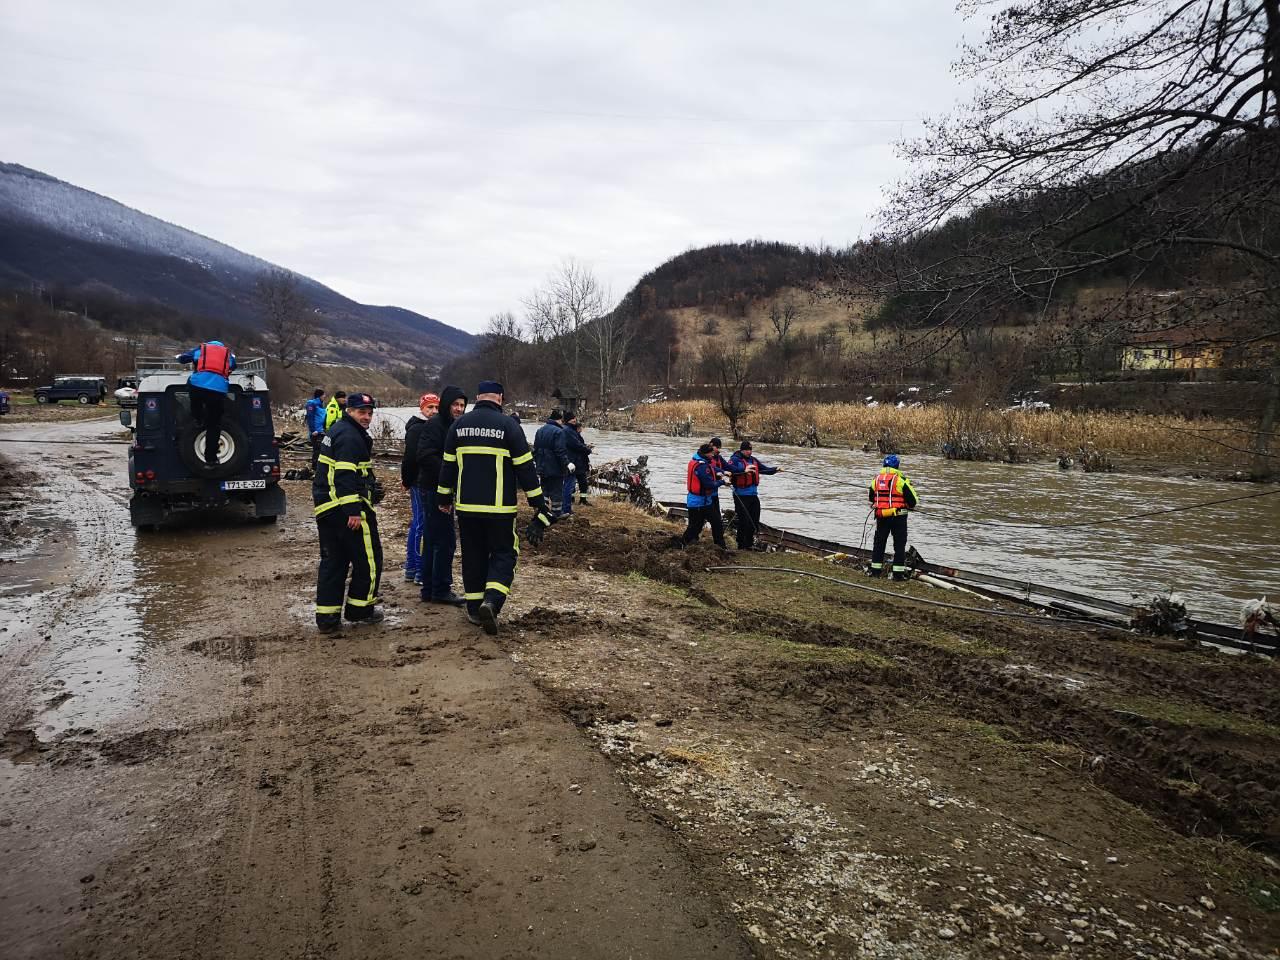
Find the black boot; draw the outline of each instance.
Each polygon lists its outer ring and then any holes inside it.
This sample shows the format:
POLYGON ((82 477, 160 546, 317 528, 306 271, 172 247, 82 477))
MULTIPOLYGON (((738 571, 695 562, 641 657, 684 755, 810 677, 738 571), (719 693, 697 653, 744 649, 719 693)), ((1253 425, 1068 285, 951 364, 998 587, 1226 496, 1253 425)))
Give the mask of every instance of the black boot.
POLYGON ((486 634, 493 635, 497 635, 498 631, 497 613, 492 605, 487 600, 481 604, 478 613, 478 618, 486 634))
POLYGON ((342 627, 340 614, 316 614, 316 625, 318 630, 322 633, 336 633, 341 631, 342 627))
POLYGON ((892 580, 898 582, 903 582, 910 579, 909 573, 902 571, 894 571, 892 575, 892 580))
POLYGON ((375 606, 355 608, 348 607, 345 615, 347 620, 354 623, 369 624, 375 624, 384 620, 384 614, 380 608, 375 606))
POLYGON ((449 594, 441 597, 431 597, 428 602, 439 604, 455 606, 464 606, 467 600, 462 596, 451 591, 449 594))

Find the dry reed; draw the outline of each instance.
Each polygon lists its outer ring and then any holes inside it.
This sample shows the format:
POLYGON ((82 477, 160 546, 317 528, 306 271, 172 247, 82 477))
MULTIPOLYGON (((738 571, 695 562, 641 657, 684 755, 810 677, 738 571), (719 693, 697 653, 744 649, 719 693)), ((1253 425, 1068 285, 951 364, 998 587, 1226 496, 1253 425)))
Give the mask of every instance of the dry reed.
MULTIPOLYGON (((795 442, 814 427, 823 446, 874 446, 884 430, 890 430, 895 444, 903 450, 936 452, 960 430, 967 434, 981 433, 994 439, 999 446, 1013 445, 1032 455, 1072 454, 1089 447, 1122 455, 1167 458, 1181 462, 1202 461, 1224 466, 1242 466, 1250 455, 1230 447, 1248 447, 1247 424, 1135 413, 1001 410, 964 410, 943 404, 900 408, 892 406, 867 407, 859 404, 787 403, 754 406, 740 426, 744 436, 776 442, 795 442)), ((685 400, 643 405, 636 410, 636 427, 665 430, 690 418, 694 424, 693 436, 727 431, 728 423, 715 402, 708 400, 685 400)))

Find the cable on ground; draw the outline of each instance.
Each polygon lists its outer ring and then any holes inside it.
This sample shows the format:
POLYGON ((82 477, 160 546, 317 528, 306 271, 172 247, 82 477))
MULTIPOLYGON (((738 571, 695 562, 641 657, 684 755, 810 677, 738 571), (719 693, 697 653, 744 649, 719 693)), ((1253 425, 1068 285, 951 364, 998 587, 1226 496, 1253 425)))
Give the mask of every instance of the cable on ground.
POLYGON ((1041 623, 1092 628, 1101 628, 1124 631, 1124 627, 1113 623, 1096 620, 1063 618, 1046 615, 972 607, 919 597, 793 568, 754 565, 750 566, 713 566, 704 569, 711 573, 761 571, 773 572, 804 576, 835 583, 868 592, 931 606, 990 616, 1029 620, 1041 623))

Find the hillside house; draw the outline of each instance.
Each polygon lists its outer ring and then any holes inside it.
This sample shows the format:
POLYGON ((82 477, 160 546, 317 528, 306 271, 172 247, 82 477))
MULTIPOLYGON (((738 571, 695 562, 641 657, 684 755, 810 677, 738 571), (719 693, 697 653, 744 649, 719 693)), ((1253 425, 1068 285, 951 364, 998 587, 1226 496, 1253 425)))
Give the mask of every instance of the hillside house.
POLYGON ((1133 334, 1121 348, 1121 369, 1129 371, 1170 370, 1186 371, 1189 380, 1197 380, 1197 371, 1236 368, 1262 367, 1268 364, 1280 341, 1280 335, 1258 336, 1252 331, 1217 326, 1213 327, 1181 327, 1133 334))
POLYGON ((1225 350, 1237 339, 1220 329, 1192 329, 1184 327, 1133 334, 1121 348, 1121 369, 1126 371, 1179 370, 1187 371, 1190 379, 1195 380, 1197 369, 1217 369, 1223 365, 1225 350))

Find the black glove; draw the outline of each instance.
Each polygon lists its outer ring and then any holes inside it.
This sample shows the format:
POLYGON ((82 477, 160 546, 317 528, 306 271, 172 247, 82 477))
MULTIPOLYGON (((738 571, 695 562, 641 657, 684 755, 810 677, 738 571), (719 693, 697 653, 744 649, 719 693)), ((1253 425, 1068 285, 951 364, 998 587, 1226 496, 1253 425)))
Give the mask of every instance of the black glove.
POLYGON ((526 530, 526 540, 534 547, 539 546, 547 528, 556 521, 546 511, 537 511, 526 530))
POLYGON ((385 497, 385 488, 380 479, 374 479, 370 500, 373 505, 379 504, 385 497))

